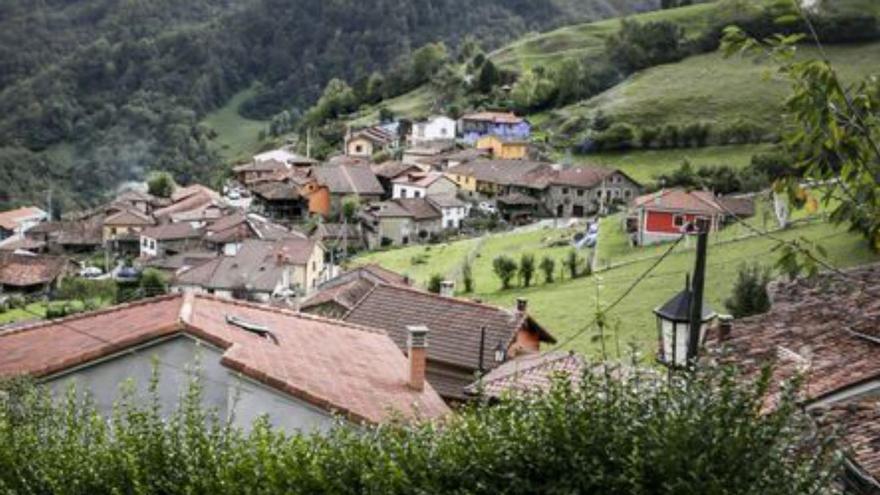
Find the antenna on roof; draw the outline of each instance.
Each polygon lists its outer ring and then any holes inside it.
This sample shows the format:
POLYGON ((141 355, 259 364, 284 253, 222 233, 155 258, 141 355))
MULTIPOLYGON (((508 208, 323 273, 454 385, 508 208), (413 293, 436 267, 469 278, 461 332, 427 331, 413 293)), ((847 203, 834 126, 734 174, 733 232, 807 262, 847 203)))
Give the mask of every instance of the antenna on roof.
POLYGON ((243 319, 236 316, 227 314, 225 317, 227 323, 243 329, 249 332, 254 333, 271 341, 277 345, 279 344, 277 337, 274 334, 268 327, 249 321, 243 319))

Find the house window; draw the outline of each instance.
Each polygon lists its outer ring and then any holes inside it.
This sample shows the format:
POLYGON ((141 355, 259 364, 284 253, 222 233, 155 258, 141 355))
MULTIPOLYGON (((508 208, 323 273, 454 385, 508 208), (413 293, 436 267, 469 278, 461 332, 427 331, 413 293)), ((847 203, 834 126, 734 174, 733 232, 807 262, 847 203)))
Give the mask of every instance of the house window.
POLYGON ((447 219, 447 222, 446 227, 449 228, 453 228, 454 226, 454 220, 452 219, 447 219))
POLYGON ((406 189, 402 188, 401 189, 401 193, 400 191, 401 198, 407 198, 408 196, 408 192, 406 189))
POLYGON ((313 272, 316 271, 316 262, 314 261, 312 261, 311 265, 311 269, 313 272))
POLYGON ((420 198, 421 196, 421 195, 420 191, 414 191, 414 198, 420 198))
POLYGON ((685 221, 685 217, 682 215, 674 215, 673 218, 673 225, 676 227, 681 227, 684 225, 685 221))
POLYGON ((583 197, 584 195, 584 190, 582 189, 578 189, 577 192, 577 196, 579 197, 583 197))
POLYGON ((628 199, 631 198, 632 194, 632 191, 628 189, 624 190, 624 198, 628 199))
POLYGON ((362 153, 363 151, 363 146, 361 145, 356 145, 355 148, 356 153, 362 153))
POLYGON ((565 195, 569 194, 569 189, 567 188, 562 188, 562 194, 565 195))

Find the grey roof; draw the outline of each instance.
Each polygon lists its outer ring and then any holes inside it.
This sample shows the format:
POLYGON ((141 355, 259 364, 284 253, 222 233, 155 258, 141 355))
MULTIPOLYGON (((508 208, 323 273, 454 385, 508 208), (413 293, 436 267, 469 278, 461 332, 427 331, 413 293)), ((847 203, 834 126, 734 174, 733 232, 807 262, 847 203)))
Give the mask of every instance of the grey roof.
POLYGON ((431 196, 427 198, 430 203, 439 208, 447 208, 462 207, 466 206, 466 203, 458 198, 452 195, 437 195, 435 196, 431 196))
POLYGON ((426 198, 401 198, 372 204, 366 212, 373 216, 383 218, 393 218, 397 217, 412 218, 415 220, 425 220, 443 217, 442 213, 426 198))
MULTIPOLYGON (((690 321, 690 306, 692 295, 691 289, 685 289, 678 293, 673 298, 654 310, 654 313, 664 318, 677 322, 683 323, 690 321)), ((712 318, 715 314, 714 310, 704 302, 702 309, 702 317, 704 321, 712 318)))
POLYGON ((374 172, 367 166, 337 165, 326 165, 315 168, 315 173, 319 181, 327 186, 332 194, 382 195, 384 191, 374 172))
POLYGON ((474 177, 479 181, 493 183, 501 185, 512 185, 538 189, 543 189, 547 187, 554 172, 551 163, 526 160, 476 160, 450 168, 448 172, 452 174, 470 176, 474 177))

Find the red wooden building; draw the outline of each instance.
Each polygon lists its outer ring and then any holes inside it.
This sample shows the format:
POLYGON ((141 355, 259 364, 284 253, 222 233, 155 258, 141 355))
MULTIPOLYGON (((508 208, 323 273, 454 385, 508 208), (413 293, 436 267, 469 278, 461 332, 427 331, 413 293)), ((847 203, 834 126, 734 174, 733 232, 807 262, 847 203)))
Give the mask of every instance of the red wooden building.
POLYGON ((687 225, 701 219, 707 220, 711 231, 715 231, 722 227, 726 219, 736 216, 745 217, 755 214, 752 199, 742 198, 718 197, 708 191, 688 191, 681 189, 665 189, 660 191, 635 198, 631 204, 629 217, 627 219, 627 229, 631 234, 635 243, 639 245, 648 245, 675 239, 683 233, 687 225))

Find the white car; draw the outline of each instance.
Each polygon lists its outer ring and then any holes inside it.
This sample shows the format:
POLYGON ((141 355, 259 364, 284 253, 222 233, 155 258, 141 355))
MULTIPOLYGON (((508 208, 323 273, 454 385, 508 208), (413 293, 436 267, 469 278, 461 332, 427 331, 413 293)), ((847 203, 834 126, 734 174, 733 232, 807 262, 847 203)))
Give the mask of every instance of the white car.
POLYGON ((487 201, 483 201, 478 204, 478 209, 483 212, 489 214, 493 214, 497 213, 497 207, 492 203, 487 201))
POLYGON ((95 278, 100 276, 104 273, 100 268, 93 266, 87 266, 79 271, 79 276, 85 278, 95 278))

